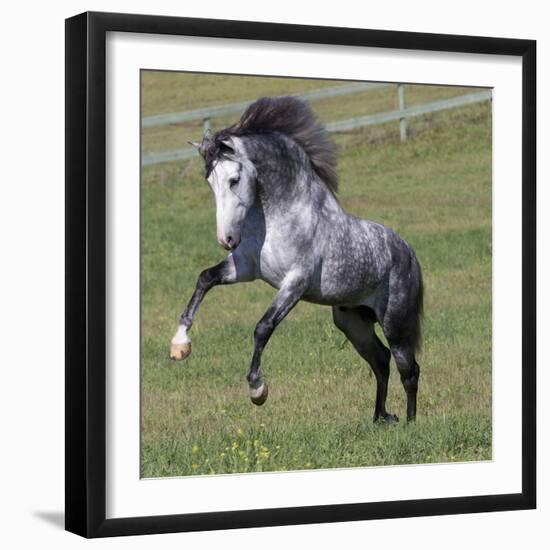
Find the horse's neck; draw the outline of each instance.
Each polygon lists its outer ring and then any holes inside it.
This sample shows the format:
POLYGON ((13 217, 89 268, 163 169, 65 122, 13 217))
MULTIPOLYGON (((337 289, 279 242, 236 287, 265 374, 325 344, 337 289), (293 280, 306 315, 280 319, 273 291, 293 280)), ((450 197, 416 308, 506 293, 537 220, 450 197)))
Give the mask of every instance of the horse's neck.
POLYGON ((278 174, 274 177, 264 180, 260 185, 259 193, 261 206, 267 221, 274 217, 278 219, 307 213, 309 211, 320 212, 324 207, 333 210, 342 210, 337 200, 316 175, 301 170, 291 181, 284 180, 282 175, 278 174))

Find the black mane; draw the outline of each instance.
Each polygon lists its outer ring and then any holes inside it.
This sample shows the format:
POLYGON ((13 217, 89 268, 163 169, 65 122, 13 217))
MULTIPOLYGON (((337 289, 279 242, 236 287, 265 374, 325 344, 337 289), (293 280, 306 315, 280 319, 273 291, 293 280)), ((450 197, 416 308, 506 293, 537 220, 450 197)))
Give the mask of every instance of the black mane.
POLYGON ((245 111, 237 123, 217 133, 205 148, 204 155, 208 172, 213 160, 224 154, 222 141, 230 136, 244 136, 249 134, 275 131, 284 134, 294 140, 304 151, 309 159, 314 170, 333 194, 338 191, 338 181, 336 169, 337 160, 336 147, 325 129, 315 116, 308 104, 304 101, 290 95, 282 97, 262 97, 250 105, 245 111))

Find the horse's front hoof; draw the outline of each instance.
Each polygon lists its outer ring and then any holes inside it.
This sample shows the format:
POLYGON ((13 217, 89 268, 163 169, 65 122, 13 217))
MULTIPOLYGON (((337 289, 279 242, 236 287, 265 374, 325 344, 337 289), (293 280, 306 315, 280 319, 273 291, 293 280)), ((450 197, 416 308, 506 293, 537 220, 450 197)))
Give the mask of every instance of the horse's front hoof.
POLYGON ((191 343, 175 344, 171 344, 170 353, 170 358, 173 360, 182 360, 189 356, 191 352, 191 343))
POLYGON ((268 385, 264 382, 256 389, 250 388, 250 397, 253 404, 260 406, 264 404, 267 399, 268 395, 268 385))

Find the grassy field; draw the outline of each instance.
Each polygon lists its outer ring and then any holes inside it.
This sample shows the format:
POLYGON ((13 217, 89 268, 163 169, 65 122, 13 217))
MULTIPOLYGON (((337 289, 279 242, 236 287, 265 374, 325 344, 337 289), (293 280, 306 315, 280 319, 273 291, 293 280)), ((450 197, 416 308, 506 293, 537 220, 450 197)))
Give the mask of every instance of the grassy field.
MULTIPOLYGON (((261 281, 213 289, 204 301, 192 329, 193 353, 183 364, 168 360, 169 342, 200 271, 225 257, 215 238, 214 202, 199 159, 144 168, 141 189, 142 257, 141 283, 142 287, 142 477, 481 460, 491 459, 491 117, 489 104, 479 104, 432 115, 410 122, 411 140, 400 144, 396 123, 334 136, 340 147, 341 203, 352 213, 395 227, 414 247, 423 267, 426 291, 423 351, 418 359, 422 369, 418 405, 418 419, 414 425, 376 426, 371 423, 376 383, 370 369, 332 323, 330 308, 300 303, 275 332, 263 355, 263 371, 271 392, 263 408, 250 404, 245 377, 251 359, 253 327, 274 297, 274 290, 261 281)), ((183 110, 332 85, 336 82, 206 76, 151 72, 143 74, 142 106, 144 115, 183 110)), ((395 90, 387 89, 311 104, 324 121, 395 108, 395 90)), ((144 151, 178 148, 200 134, 200 124, 146 130, 142 140, 144 151)), ((465 89, 407 85, 406 94, 409 104, 465 93, 465 89)), ((404 418, 405 395, 392 360, 388 410, 404 418)), ((230 120, 215 120, 213 126, 220 128, 230 120)))

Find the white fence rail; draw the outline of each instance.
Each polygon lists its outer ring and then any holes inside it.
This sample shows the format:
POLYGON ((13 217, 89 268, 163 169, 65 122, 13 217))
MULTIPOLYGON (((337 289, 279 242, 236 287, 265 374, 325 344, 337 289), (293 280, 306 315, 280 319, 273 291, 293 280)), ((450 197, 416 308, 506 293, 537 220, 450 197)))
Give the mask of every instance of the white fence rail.
MULTIPOLYGON (((396 120, 400 121, 400 137, 402 141, 406 140, 407 134, 406 118, 432 113, 475 103, 491 100, 493 93, 489 90, 463 95, 419 105, 405 107, 404 85, 397 84, 399 109, 391 111, 372 114, 340 121, 335 121, 324 124, 328 132, 340 132, 347 131, 370 125, 380 124, 396 120)), ((205 132, 210 126, 210 118, 230 114, 241 113, 251 102, 243 102, 234 104, 213 107, 191 111, 146 117, 142 119, 142 128, 147 128, 172 124, 195 120, 202 120, 205 132)), ((298 96, 304 99, 312 100, 350 94, 390 86, 392 84, 368 83, 356 83, 348 85, 309 91, 298 96)), ((144 154, 142 156, 142 166, 146 166, 160 163, 193 158, 197 153, 193 147, 185 149, 144 154)))
MULTIPOLYGON (((237 103, 198 109, 184 112, 180 112, 156 115, 142 118, 142 128, 147 128, 198 120, 203 120, 205 126, 209 125, 208 121, 212 118, 238 113, 241 114, 252 101, 246 101, 237 103)), ((347 85, 317 89, 304 92, 295 96, 305 100, 310 101, 335 97, 377 89, 390 86, 392 84, 378 83, 352 83, 347 85)))

